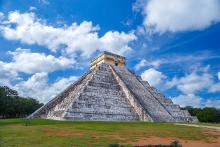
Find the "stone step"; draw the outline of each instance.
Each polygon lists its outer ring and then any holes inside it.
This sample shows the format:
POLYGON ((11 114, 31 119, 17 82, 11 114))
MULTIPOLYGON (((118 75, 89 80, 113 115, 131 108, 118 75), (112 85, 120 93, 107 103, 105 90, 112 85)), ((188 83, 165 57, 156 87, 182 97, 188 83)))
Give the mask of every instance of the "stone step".
POLYGON ((65 119, 83 120, 112 120, 110 121, 117 120, 138 120, 138 117, 134 115, 130 115, 118 114, 113 114, 97 113, 99 114, 95 113, 67 113, 65 117, 65 119))
POLYGON ((118 98, 116 97, 124 97, 124 96, 123 92, 119 91, 111 90, 113 91, 107 91, 109 92, 103 91, 106 89, 102 89, 102 91, 95 90, 91 91, 93 89, 88 90, 90 91, 86 90, 82 93, 81 92, 81 96, 92 97, 103 97, 105 98, 114 97, 118 98))
POLYGON ((123 104, 127 104, 127 100, 123 97, 119 96, 112 97, 111 95, 107 96, 108 95, 103 96, 99 95, 101 96, 94 96, 90 97, 92 96, 87 96, 85 92, 83 95, 79 95, 81 96, 77 99, 80 101, 96 102, 97 104, 100 100, 100 102, 107 102, 105 103, 113 102, 111 103, 117 105, 117 103, 123 104))
POLYGON ((72 108, 77 107, 75 108, 84 107, 100 107, 108 109, 113 108, 113 109, 116 108, 118 109, 123 108, 131 108, 127 103, 127 102, 118 101, 112 102, 112 98, 110 101, 110 99, 105 101, 103 100, 99 100, 99 102, 95 101, 87 100, 88 101, 79 100, 72 105, 72 108), (109 107, 110 106, 112 107, 109 107))
POLYGON ((115 83, 117 82, 113 79, 111 78, 113 77, 107 76, 94 75, 93 77, 94 81, 100 82, 111 83, 115 83))
POLYGON ((67 112, 72 113, 92 113, 93 114, 100 113, 115 114, 119 114, 123 115, 121 114, 128 115, 134 115, 131 110, 121 111, 123 110, 119 111, 121 110, 116 110, 112 109, 114 110, 106 109, 101 111, 96 109, 76 109, 72 110, 68 110, 67 112))
POLYGON ((88 85, 87 86, 84 91, 87 92, 92 92, 100 94, 107 94, 118 95, 116 94, 121 93, 123 92, 119 90, 121 89, 108 89, 101 87, 95 87, 88 85))
POLYGON ((106 82, 95 80, 94 79, 90 81, 89 84, 90 85, 94 86, 98 85, 98 84, 102 86, 102 85, 113 86, 117 86, 118 85, 116 81, 106 82), (91 85, 94 84, 96 85, 91 85))
POLYGON ((116 90, 120 90, 120 86, 116 84, 114 85, 113 85, 106 83, 98 83, 91 81, 87 84, 90 86, 100 88, 100 87, 103 88, 116 90))

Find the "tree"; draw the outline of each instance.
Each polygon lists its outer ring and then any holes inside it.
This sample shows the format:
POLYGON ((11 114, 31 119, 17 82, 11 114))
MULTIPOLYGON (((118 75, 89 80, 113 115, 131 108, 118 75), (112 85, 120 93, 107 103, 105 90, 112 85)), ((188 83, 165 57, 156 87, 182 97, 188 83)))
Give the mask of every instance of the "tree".
POLYGON ((190 106, 188 106, 184 108, 187 109, 192 116, 196 116, 200 122, 205 122, 220 123, 220 109, 212 108, 207 108, 209 107, 203 108, 194 108, 190 106))
POLYGON ((43 105, 36 100, 32 98, 27 98, 18 96, 18 95, 17 91, 13 90, 6 86, 0 86, 0 117, 5 118, 21 117, 25 117, 32 113, 37 109, 43 105))

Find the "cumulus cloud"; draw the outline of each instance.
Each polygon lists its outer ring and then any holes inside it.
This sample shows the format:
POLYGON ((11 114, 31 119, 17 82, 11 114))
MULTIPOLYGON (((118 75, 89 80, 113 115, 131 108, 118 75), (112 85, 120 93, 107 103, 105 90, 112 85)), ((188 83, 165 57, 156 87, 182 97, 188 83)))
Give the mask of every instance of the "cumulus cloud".
POLYGON ((4 15, 1 11, 0 14, 0 22, 4 17, 4 15))
POLYGON ((173 97, 172 100, 175 104, 179 104, 182 107, 188 106, 199 107, 211 107, 220 108, 220 101, 219 99, 215 99, 211 98, 203 99, 199 96, 197 96, 194 94, 188 94, 184 95, 180 95, 176 97, 173 97))
POLYGON ((134 68, 136 69, 134 70, 139 70, 144 67, 152 67, 157 69, 162 65, 169 65, 167 64, 179 65, 183 66, 183 62, 187 67, 193 63, 201 63, 199 62, 211 59, 219 59, 220 57, 220 56, 216 55, 206 51, 200 51, 195 53, 194 53, 190 55, 170 55, 167 57, 160 57, 153 59, 148 59, 150 58, 139 60, 141 61, 137 63, 134 68), (198 55, 199 53, 199 56, 195 56, 198 55), (171 59, 173 60, 170 60, 171 59))
POLYGON ((99 26, 93 26, 92 22, 84 21, 80 24, 74 23, 70 26, 59 27, 55 27, 47 24, 45 21, 40 19, 36 17, 35 13, 31 12, 27 13, 21 13, 17 11, 13 12, 9 13, 8 18, 4 20, 3 24, 0 26, 0 30, 3 36, 4 37, 9 40, 18 40, 23 43, 32 45, 33 44, 44 46, 48 48, 53 51, 61 50, 68 55, 71 55, 77 53, 81 53, 82 56, 89 57, 96 51, 101 51, 105 50, 113 52, 120 54, 123 54, 127 52, 132 50, 128 43, 137 39, 133 32, 127 33, 115 31, 110 31, 106 32, 103 36, 98 36, 99 26))
POLYGON ((220 72, 218 72, 218 78, 220 81, 220 72))
POLYGON ((136 69, 134 70, 138 70, 141 69, 141 68, 146 66, 147 62, 145 59, 143 59, 138 63, 136 64, 134 68, 136 69))
POLYGON ((207 101, 206 101, 204 106, 207 107, 214 107, 220 109, 220 99, 207 99, 207 101))
POLYGON ((150 61, 143 59, 137 64, 136 64, 134 68, 136 69, 134 70, 138 70, 142 68, 143 67, 147 66, 151 66, 155 68, 158 68, 163 62, 164 61, 157 59, 159 60, 154 60, 150 61))
POLYGON ((14 86, 14 89, 18 91, 20 95, 25 96, 33 97, 37 99, 41 102, 45 103, 47 102, 55 96, 62 91, 68 86, 78 79, 79 78, 75 76, 71 76, 67 78, 62 78, 58 80, 53 83, 48 83, 48 74, 43 72, 41 73, 37 73, 30 77, 27 81, 23 81, 19 83, 14 86))
POLYGON ((68 68, 75 62, 71 59, 70 59, 63 57, 62 56, 57 58, 54 56, 50 55, 46 55, 43 53, 39 53, 31 52, 31 50, 29 49, 23 49, 19 48, 14 51, 10 51, 9 53, 12 57, 12 61, 10 62, 4 62, 0 61, 0 65, 4 71, 3 73, 10 73, 15 75, 16 73, 21 72, 31 74, 38 72, 54 72, 52 71, 59 70, 68 68))
POLYGON ((176 97, 172 98, 172 100, 175 104, 179 104, 181 107, 190 106, 197 107, 201 107, 202 100, 201 97, 197 96, 193 94, 188 94, 186 95, 180 95, 176 97))
POLYGON ((216 23, 220 21, 220 1, 218 0, 165 0, 149 0, 145 5, 143 9, 144 17, 144 25, 147 27, 153 27, 156 32, 171 32, 186 31, 201 30, 206 28, 215 23, 216 23))
POLYGON ((49 5, 50 4, 48 0, 38 0, 39 3, 45 5, 49 5))
POLYGON ((220 83, 215 83, 217 84, 214 84, 210 87, 208 91, 211 93, 220 92, 220 83))
POLYGON ((165 81, 166 77, 163 73, 156 70, 152 68, 149 69, 144 71, 141 75, 142 79, 146 81, 148 81, 151 86, 155 86, 158 87, 165 81))
POLYGON ((37 8, 32 6, 30 6, 29 9, 29 11, 33 11, 37 10, 37 8))
POLYGON ((194 72, 178 79, 176 78, 175 78, 171 81, 172 85, 172 86, 176 86, 179 90, 185 94, 193 94, 199 91, 207 89, 212 85, 213 85, 213 82, 212 75, 207 72, 199 74, 199 73, 194 72))
POLYGON ((5 63, 1 61, 0 62, 0 85, 2 86, 6 85, 11 86, 11 81, 18 79, 19 79, 17 72, 13 70, 9 70, 5 67, 5 63))

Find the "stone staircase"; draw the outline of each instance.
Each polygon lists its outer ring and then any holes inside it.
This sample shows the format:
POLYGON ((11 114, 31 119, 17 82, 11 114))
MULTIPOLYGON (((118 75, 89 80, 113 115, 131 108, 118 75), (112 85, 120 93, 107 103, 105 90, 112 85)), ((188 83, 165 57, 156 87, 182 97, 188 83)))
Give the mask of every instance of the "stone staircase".
POLYGON ((103 64, 98 67, 98 68, 93 75, 91 79, 85 87, 85 88, 81 93, 77 100, 73 102, 71 106, 70 106, 65 114, 64 118, 66 119, 85 120, 138 120, 138 116, 130 105, 129 102, 121 90, 121 89, 117 82, 114 78, 110 69, 107 64, 103 64))
POLYGON ((175 121, 173 117, 159 101, 153 97, 151 93, 146 88, 137 78, 137 77, 132 74, 134 73, 132 73, 125 68, 120 68, 116 66, 111 65, 118 75, 126 85, 136 98, 137 100, 141 102, 142 106, 148 113, 153 120, 154 121, 167 122, 171 122, 175 121))

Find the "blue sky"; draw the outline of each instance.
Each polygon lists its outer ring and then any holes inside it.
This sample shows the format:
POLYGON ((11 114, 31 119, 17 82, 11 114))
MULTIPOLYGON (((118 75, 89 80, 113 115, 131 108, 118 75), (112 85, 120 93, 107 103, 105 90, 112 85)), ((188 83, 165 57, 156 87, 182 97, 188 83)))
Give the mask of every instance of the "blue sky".
POLYGON ((40 101, 45 103, 80 77, 85 72, 89 69, 89 61, 102 52, 106 50, 123 55, 127 57, 127 67, 146 80, 153 86, 170 98, 176 103, 182 106, 190 105, 196 107, 216 107, 220 108, 220 20, 220 0, 167 0, 166 2, 163 0, 96 0, 92 1, 86 0, 43 0, 19 0, 15 1, 11 0, 0 0, 0 77, 1 85, 6 85, 16 89, 22 96, 30 96, 36 98, 40 101))

